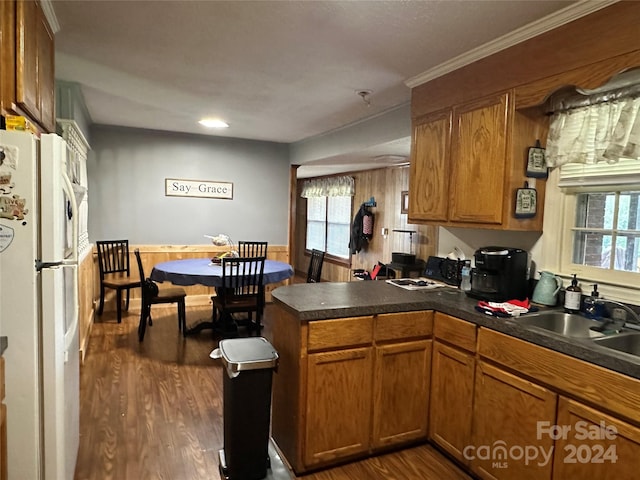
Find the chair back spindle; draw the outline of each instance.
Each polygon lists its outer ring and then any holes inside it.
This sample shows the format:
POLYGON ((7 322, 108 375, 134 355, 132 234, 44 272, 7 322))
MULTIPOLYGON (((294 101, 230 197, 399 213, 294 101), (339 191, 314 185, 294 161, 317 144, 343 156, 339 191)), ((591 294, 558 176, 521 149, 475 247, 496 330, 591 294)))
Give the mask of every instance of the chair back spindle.
POLYGON ((238 241, 238 251, 239 257, 267 257, 268 241, 238 241))

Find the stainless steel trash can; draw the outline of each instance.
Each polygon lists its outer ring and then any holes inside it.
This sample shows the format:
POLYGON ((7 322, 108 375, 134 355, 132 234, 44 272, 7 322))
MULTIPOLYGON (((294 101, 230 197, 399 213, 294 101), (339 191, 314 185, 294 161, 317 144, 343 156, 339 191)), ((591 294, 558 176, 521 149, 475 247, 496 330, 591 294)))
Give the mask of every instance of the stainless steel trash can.
POLYGON ((211 358, 222 360, 226 370, 223 380, 223 418, 224 448, 219 451, 219 464, 221 476, 229 480, 258 480, 266 477, 270 462, 268 454, 272 380, 272 372, 277 367, 278 355, 273 346, 264 337, 251 337, 220 340, 218 348, 211 352, 211 358))

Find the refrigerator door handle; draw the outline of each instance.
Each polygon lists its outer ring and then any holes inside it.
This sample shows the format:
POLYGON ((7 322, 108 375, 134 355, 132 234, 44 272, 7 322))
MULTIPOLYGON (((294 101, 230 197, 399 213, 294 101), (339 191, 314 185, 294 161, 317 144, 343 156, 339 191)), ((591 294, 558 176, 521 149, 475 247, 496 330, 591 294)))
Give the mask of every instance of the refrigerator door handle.
POLYGON ((44 262, 39 259, 35 259, 35 269, 38 273, 39 272, 44 269, 49 268, 61 266, 63 265, 63 261, 53 262, 44 262))

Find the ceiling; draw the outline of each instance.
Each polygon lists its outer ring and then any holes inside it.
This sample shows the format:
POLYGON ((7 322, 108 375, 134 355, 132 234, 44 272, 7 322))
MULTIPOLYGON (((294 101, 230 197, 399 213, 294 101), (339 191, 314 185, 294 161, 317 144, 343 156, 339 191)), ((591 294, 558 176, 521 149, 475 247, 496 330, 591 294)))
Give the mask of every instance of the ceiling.
MULTIPOLYGON (((574 3, 570 1, 523 0, 513 1, 476 0, 374 1, 154 1, 50 0, 59 28, 56 34, 56 79, 79 83, 92 123, 289 143, 308 140, 385 113, 410 102, 410 85, 435 68, 574 3), (231 125, 226 130, 207 130, 196 122, 203 117, 219 117, 231 125), (372 92, 366 96, 356 93, 364 90, 372 92)), ((367 145, 361 151, 315 162, 314 175, 362 169, 405 161, 409 151, 409 131, 405 137, 378 145, 367 145)))

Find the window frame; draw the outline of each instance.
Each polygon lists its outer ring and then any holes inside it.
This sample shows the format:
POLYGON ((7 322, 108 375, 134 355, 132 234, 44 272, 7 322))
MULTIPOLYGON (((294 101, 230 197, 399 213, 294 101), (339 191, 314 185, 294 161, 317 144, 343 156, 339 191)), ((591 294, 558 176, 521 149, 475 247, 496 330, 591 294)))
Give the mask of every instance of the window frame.
POLYGON ((615 188, 579 189, 569 191, 564 195, 567 197, 565 205, 566 211, 564 229, 566 233, 562 246, 561 268, 564 270, 570 270, 577 274, 591 278, 599 277, 604 281, 613 285, 631 285, 636 284, 640 285, 640 273, 600 268, 586 265, 576 264, 571 261, 573 257, 573 251, 575 220, 577 204, 577 194, 582 193, 625 191, 631 190, 628 186, 615 188))
POLYGON ((637 304, 640 290, 640 273, 613 270, 607 270, 573 263, 573 235, 572 228, 574 227, 577 202, 577 193, 606 192, 618 189, 625 190, 635 190, 640 189, 640 185, 626 185, 616 188, 604 187, 575 188, 563 190, 558 185, 560 175, 559 167, 551 171, 547 182, 545 204, 541 265, 535 266, 539 270, 550 270, 565 279, 565 288, 570 280, 575 273, 581 285, 583 295, 589 295, 593 284, 598 284, 598 289, 604 298, 615 300, 631 304, 637 304))
MULTIPOLYGON (((328 224, 328 212, 329 214, 328 202, 329 196, 319 197, 320 198, 324 198, 326 203, 325 216, 325 244, 324 251, 325 255, 324 260, 349 267, 351 266, 351 256, 349 253, 348 257, 341 257, 330 253, 326 251, 327 246, 328 224)), ((308 199, 305 197, 305 220, 304 239, 305 247, 304 252, 305 256, 311 256, 311 249, 307 248, 308 217, 308 199)), ((354 205, 353 196, 350 196, 350 212, 348 225, 351 226, 351 218, 353 215, 353 209, 354 205)))

